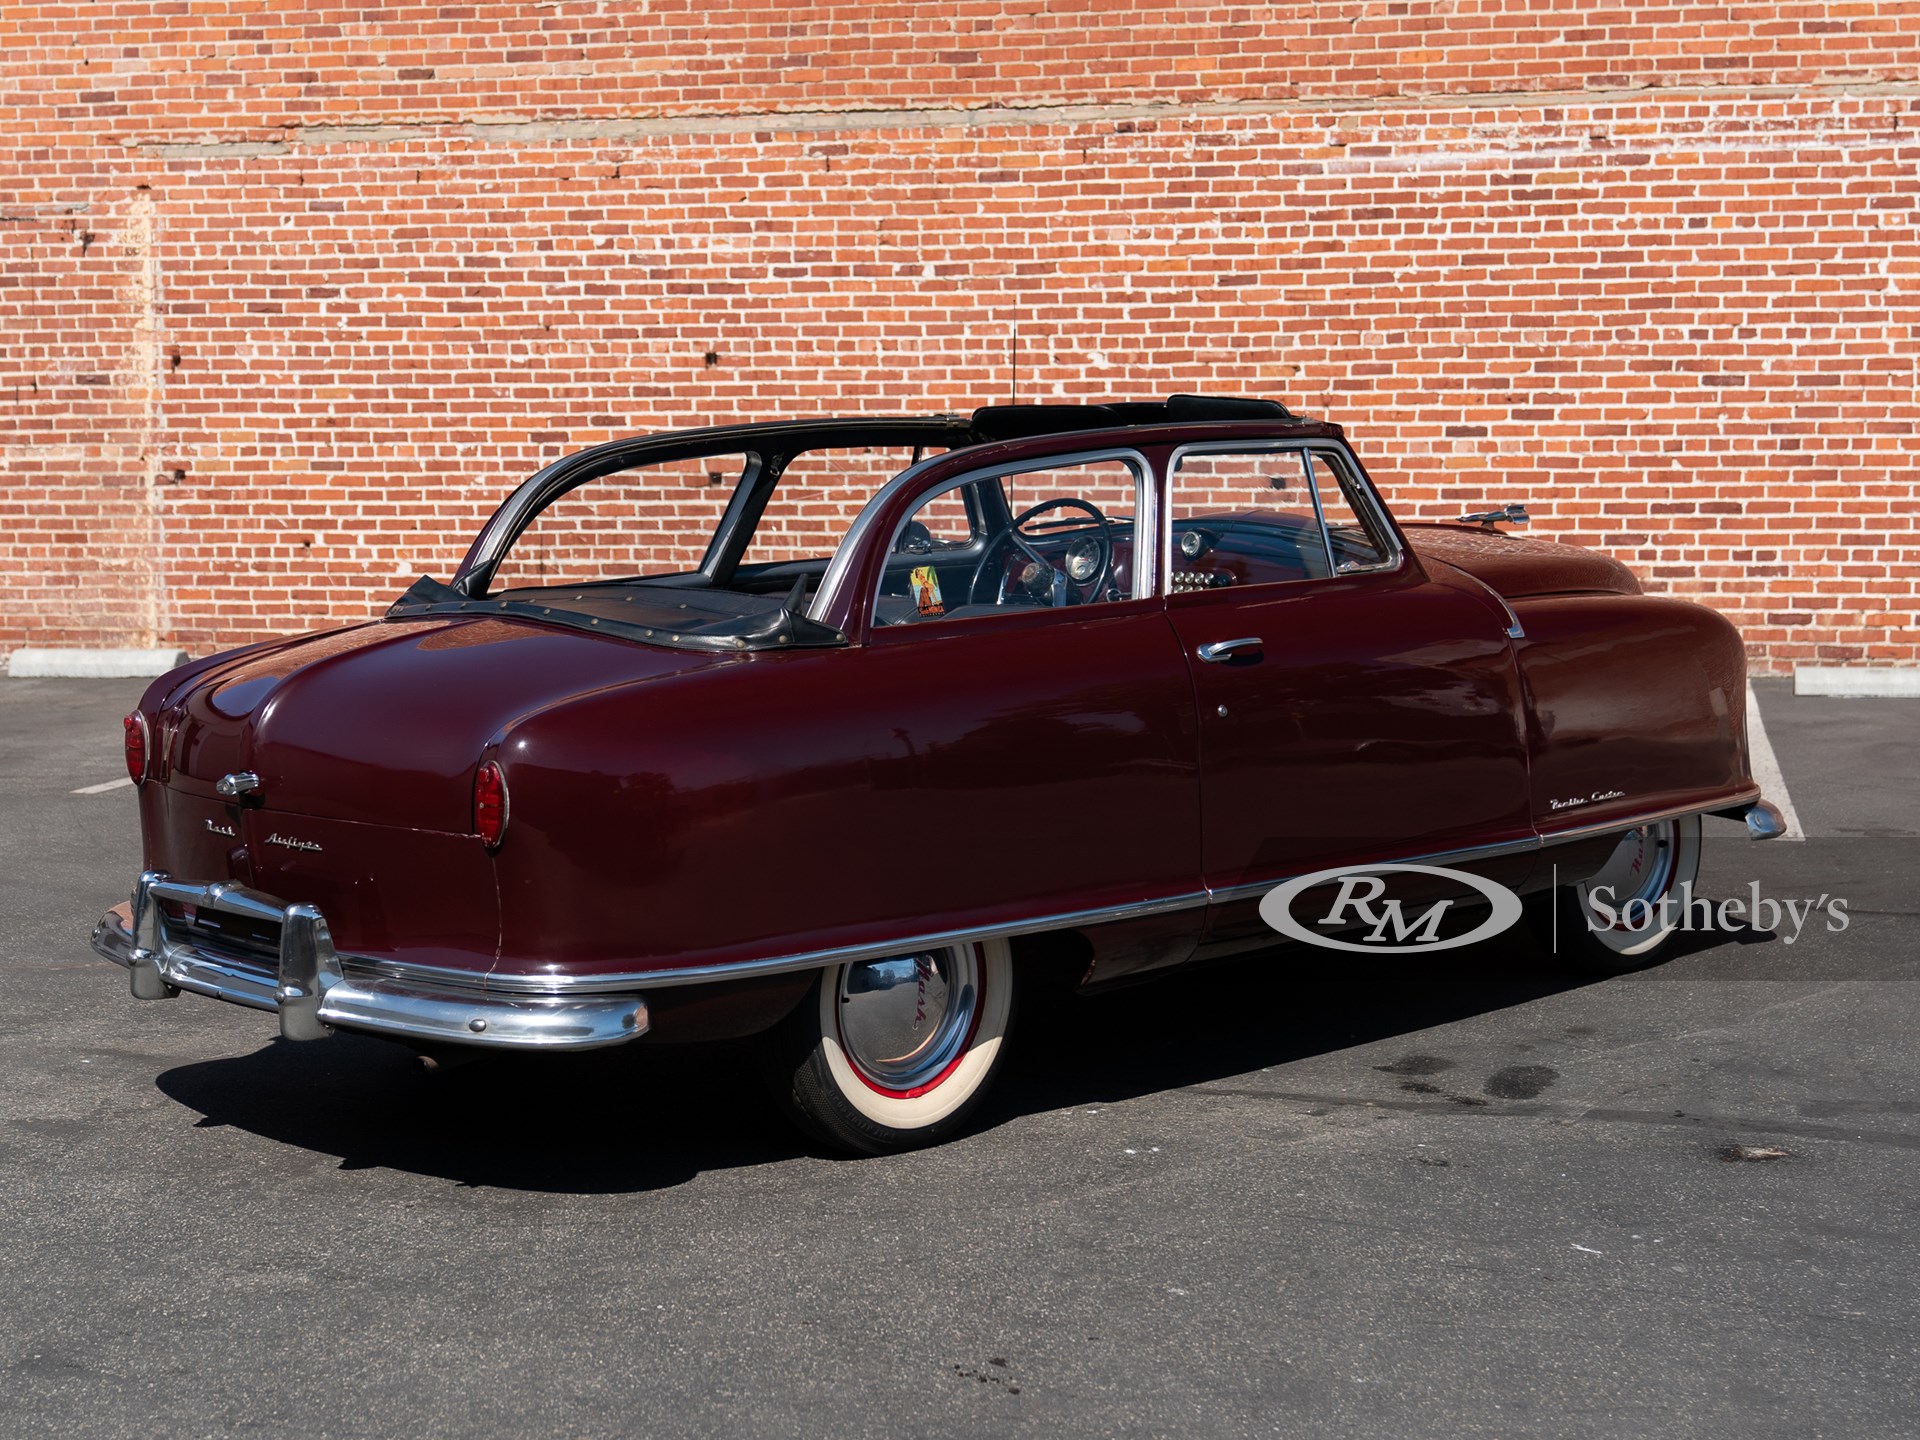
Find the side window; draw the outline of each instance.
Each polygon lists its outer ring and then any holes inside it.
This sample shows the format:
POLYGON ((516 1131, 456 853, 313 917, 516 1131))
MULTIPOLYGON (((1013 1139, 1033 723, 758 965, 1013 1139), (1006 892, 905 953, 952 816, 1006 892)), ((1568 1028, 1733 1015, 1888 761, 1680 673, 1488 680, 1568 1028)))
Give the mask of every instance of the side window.
POLYGON ((1171 502, 1171 589, 1181 591, 1322 578, 1331 573, 1304 450, 1292 447, 1262 451, 1182 454, 1175 471, 1171 502))
POLYGON ((875 600, 875 625, 899 625, 1105 604, 1151 593, 1151 577, 1136 566, 1136 528, 1141 506, 1142 473, 1126 460, 1103 459, 963 480, 924 496, 898 533, 875 600))
POLYGON ((1177 592, 1317 579, 1379 566, 1390 561, 1390 548, 1345 461, 1334 452, 1285 446, 1266 450, 1185 453, 1178 460, 1171 496, 1171 588, 1177 592))
POLYGON ((1331 548, 1336 574, 1375 568, 1389 562, 1391 546, 1374 521, 1359 482, 1345 458, 1334 451, 1314 450, 1307 452, 1331 548))

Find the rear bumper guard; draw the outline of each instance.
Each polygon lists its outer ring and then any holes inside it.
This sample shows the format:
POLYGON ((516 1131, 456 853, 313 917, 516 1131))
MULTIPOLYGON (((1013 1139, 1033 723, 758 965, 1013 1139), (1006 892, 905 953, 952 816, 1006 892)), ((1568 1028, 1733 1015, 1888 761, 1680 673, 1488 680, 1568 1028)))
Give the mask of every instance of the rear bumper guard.
POLYGON ((1716 817, 1745 822, 1749 839, 1758 841, 1781 838, 1787 833, 1787 824, 1779 808, 1764 798, 1730 808, 1709 811, 1716 817))
POLYGON ((345 1028, 420 1043, 513 1049, 584 1050, 629 1042, 648 1032, 649 1014, 643 995, 541 993, 519 981, 511 994, 489 989, 483 975, 362 960, 336 953, 323 915, 312 905, 290 904, 236 884, 197 885, 175 881, 161 871, 141 874, 130 901, 107 910, 92 932, 92 949, 129 971, 131 993, 139 999, 172 998, 184 990, 278 1014, 282 1036, 306 1042, 345 1028), (172 931, 163 907, 166 903, 238 916, 279 929, 278 962, 226 952, 172 931))

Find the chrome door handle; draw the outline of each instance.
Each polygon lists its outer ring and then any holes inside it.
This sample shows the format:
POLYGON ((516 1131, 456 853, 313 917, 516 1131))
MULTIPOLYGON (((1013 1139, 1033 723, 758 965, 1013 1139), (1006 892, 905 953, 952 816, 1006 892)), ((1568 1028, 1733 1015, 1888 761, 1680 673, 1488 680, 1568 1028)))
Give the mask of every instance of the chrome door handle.
POLYGON ((1201 661, 1208 663, 1221 663, 1230 659, 1238 651, 1260 651, 1264 643, 1260 637, 1245 637, 1207 643, 1199 646, 1195 653, 1201 661))

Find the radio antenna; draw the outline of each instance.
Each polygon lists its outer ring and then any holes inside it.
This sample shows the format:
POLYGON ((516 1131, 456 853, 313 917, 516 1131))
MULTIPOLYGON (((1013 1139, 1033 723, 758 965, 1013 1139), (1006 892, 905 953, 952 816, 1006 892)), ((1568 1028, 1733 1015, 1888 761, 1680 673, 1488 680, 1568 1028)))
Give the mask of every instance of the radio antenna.
POLYGON ((1018 404, 1018 329, 1017 324, 1012 329, 1009 337, 1010 391, 1010 404, 1018 404))

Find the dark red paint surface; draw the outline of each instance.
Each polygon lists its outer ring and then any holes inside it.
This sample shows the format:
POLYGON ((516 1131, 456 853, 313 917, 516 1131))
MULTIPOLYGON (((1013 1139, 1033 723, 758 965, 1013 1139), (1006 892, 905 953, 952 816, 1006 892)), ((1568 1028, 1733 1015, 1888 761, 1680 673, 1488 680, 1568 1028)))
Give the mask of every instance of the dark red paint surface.
MULTIPOLYGON (((1754 793, 1744 760, 1744 659, 1732 626, 1702 608, 1639 595, 1615 563, 1562 547, 1417 526, 1398 570, 927 625, 869 628, 867 612, 894 528, 917 500, 905 492, 877 518, 832 621, 850 636, 846 648, 696 654, 493 615, 370 625, 204 661, 155 683, 144 700, 156 755, 140 800, 148 865, 192 881, 238 878, 282 899, 318 904, 344 952, 522 974, 646 971, 806 954, 976 927, 1017 929, 1041 917, 1198 896, 1207 888, 1268 884, 1309 869, 1470 849, 1678 806, 1728 805, 1754 793), (504 843, 490 856, 472 831, 472 775, 485 758, 503 766, 512 802, 504 843), (1194 661, 1199 644, 1256 635, 1260 651, 1227 665, 1194 661), (219 777, 248 768, 262 776, 256 807, 216 799, 219 777), (1503 593, 1528 634, 1515 641, 1490 586, 1503 593)), ((1097 979, 1180 963, 1196 951, 1270 940, 1243 902, 1080 930, 1097 979)), ((926 484, 1011 458, 1127 446, 1160 471, 1187 427, 982 446, 941 458, 926 484)), ((1334 426, 1205 426, 1206 438, 1337 438, 1334 426)), ((1520 885, 1535 869, 1528 854, 1485 867, 1520 885)))

